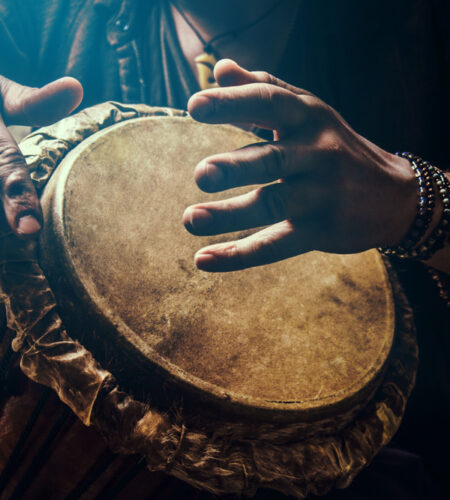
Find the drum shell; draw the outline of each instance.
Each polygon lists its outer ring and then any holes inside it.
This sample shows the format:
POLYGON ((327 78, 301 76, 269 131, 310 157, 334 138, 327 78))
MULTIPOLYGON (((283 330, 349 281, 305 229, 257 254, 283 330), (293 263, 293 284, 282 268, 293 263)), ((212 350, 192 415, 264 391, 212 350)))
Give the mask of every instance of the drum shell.
MULTIPOLYGON (((60 306, 60 314, 71 335, 77 339, 95 355, 96 359, 117 378, 122 388, 139 400, 150 401, 162 411, 168 411, 175 403, 183 405, 186 415, 192 414, 196 416, 201 413, 210 417, 204 419, 203 426, 210 418, 216 422, 219 413, 239 418, 248 424, 250 430, 255 420, 261 422, 305 422, 304 437, 325 431, 330 426, 335 431, 342 429, 362 410, 358 403, 361 399, 370 400, 373 396, 385 374, 384 366, 362 393, 355 394, 354 400, 348 398, 342 406, 334 405, 328 409, 324 406, 316 410, 309 409, 307 412, 289 411, 289 407, 277 409, 256 407, 230 400, 226 393, 220 394, 208 394, 166 371, 157 364, 149 364, 148 358, 118 333, 118 325, 113 322, 100 311, 89 297, 83 297, 83 289, 67 267, 67 261, 59 258, 63 253, 63 249, 58 247, 58 239, 50 232, 43 232, 40 242, 40 261, 60 306), (337 417, 341 410, 346 418, 337 417), (328 415, 336 415, 332 420, 328 419, 328 415)), ((51 216, 52 211, 46 208, 47 201, 44 193, 43 204, 44 210, 48 215, 47 225, 52 226, 51 216)), ((52 180, 57 181, 57 175, 52 180)))
MULTIPOLYGON (((72 246, 80 248, 83 242, 69 243, 71 228, 66 226, 64 186, 69 182, 68 193, 74 192, 78 187, 77 176, 71 176, 72 167, 77 168, 78 157, 83 158, 101 150, 104 155, 108 150, 105 146, 107 140, 118 141, 124 132, 126 124, 128 140, 132 140, 133 134, 141 134, 147 130, 150 135, 157 130, 157 125, 168 134, 168 124, 182 134, 186 127, 190 141, 195 142, 195 132, 203 136, 210 130, 185 118, 156 119, 152 117, 145 120, 133 120, 92 136, 83 143, 83 149, 74 150, 64 159, 65 163, 55 174, 47 187, 42 202, 47 219, 41 242, 41 264, 62 306, 61 311, 72 335, 83 340, 102 362, 109 366, 119 357, 127 359, 121 366, 133 367, 136 376, 128 376, 132 370, 123 370, 118 364, 113 371, 125 387, 136 394, 140 391, 146 396, 144 386, 140 381, 149 381, 147 387, 152 400, 159 400, 159 395, 151 393, 153 388, 158 392, 161 387, 170 385, 171 401, 173 397, 171 381, 176 381, 177 388, 195 398, 212 402, 227 410, 262 420, 292 421, 297 420, 308 422, 345 413, 347 422, 352 419, 361 406, 361 402, 370 399, 383 374, 383 365, 386 361, 390 344, 393 312, 387 278, 379 257, 374 252, 367 262, 371 262, 370 266, 382 280, 386 289, 382 294, 389 310, 386 311, 390 326, 386 336, 382 335, 384 346, 377 346, 377 361, 373 367, 371 358, 368 371, 364 373, 364 385, 360 385, 359 389, 345 390, 345 397, 331 395, 316 402, 314 398, 308 401, 296 400, 295 396, 284 399, 273 393, 267 402, 257 398, 242 396, 195 377, 162 358, 159 353, 140 342, 136 343, 134 332, 124 324, 121 317, 111 312, 110 304, 105 302, 89 278, 85 278, 79 274, 72 259, 72 246), (133 389, 128 383, 127 375, 132 384, 138 380, 138 387, 133 389), (157 379, 162 372, 166 384, 157 379), (110 346, 117 345, 115 357, 110 346)), ((241 131, 237 135, 234 129, 225 127, 214 131, 212 136, 218 139, 224 134, 223 142, 230 148, 247 143, 253 139, 241 131)), ((101 180, 102 184, 109 183, 110 170, 107 164, 101 166, 107 174, 101 180)), ((321 265, 322 258, 314 257, 306 260, 306 265, 321 265)), ((251 274, 262 284, 271 279, 270 275, 260 277, 256 274, 251 274)), ((218 146, 213 142, 213 149, 207 145, 200 148, 203 153, 214 151, 218 146)), ((188 334, 195 343, 195 321, 194 326, 188 334)), ((342 259, 335 256, 328 260, 336 265, 342 259)), ((362 328, 356 336, 369 338, 362 328)), ((356 258, 352 257, 343 264, 348 268, 349 262, 354 264, 356 258)), ((121 172, 116 170, 113 175, 115 179, 120 178, 121 172)), ((183 205, 175 196, 181 214, 183 205)), ((179 141, 186 145, 186 139, 180 135, 179 141)), ((92 171, 83 169, 84 174, 90 176, 92 171)), ((347 278, 342 277, 342 286, 348 282, 347 278)), ((196 153, 197 161, 202 157, 200 153, 196 153)), ((171 176, 169 168, 164 177, 171 176)), ((162 150, 170 149, 170 145, 165 145, 162 150)), ((283 365, 285 359, 280 359, 279 366, 283 365)), ((187 171, 181 170, 182 176, 187 175, 187 171)), ((224 360, 213 360, 220 365, 224 360)), ((109 229, 112 234, 115 230, 114 226, 109 229)), ((177 165, 177 174, 179 168, 185 165, 177 165)), ((240 291, 234 289, 231 295, 240 291)), ((144 177, 151 182, 152 177, 144 177)), ((254 359, 255 363, 259 363, 260 359, 254 359)), ((96 196, 94 191, 90 199, 96 196)), ((84 213, 89 219, 90 213, 84 213)), ((69 223, 73 214, 69 214, 69 223)), ((98 220, 93 225, 97 228, 98 220)), ((355 308, 350 303, 350 310, 355 308)), ((359 385, 363 380, 357 379, 359 385)), ((271 330, 268 336, 273 336, 271 330)), ((339 420, 339 425, 345 423, 339 420)), ((335 428, 336 422, 331 427, 335 428)), ((339 303, 339 297, 335 300, 339 303)))
MULTIPOLYGON (((401 381, 397 379, 398 378, 393 379, 394 384, 401 383, 401 385, 405 387, 409 386, 409 389, 405 389, 407 393, 410 388, 411 380, 413 376, 414 364, 414 349, 411 343, 408 348, 406 345, 410 359, 407 357, 401 359, 408 359, 411 363, 411 372, 405 373, 402 366, 400 366, 400 373, 396 373, 395 377, 400 377, 401 381)), ((400 324, 405 318, 406 322, 404 326, 403 324, 403 329, 407 328, 408 321, 406 316, 410 313, 406 312, 407 308, 404 304, 402 304, 401 293, 399 297, 400 299, 399 304, 400 302, 401 306, 398 311, 397 317, 400 324)), ((363 462, 358 462, 359 466, 354 469, 350 474, 350 477, 346 472, 343 478, 339 475, 339 483, 341 486, 347 484, 351 476, 356 473, 359 467, 361 467, 363 462)), ((303 431, 303 428, 299 427, 295 430, 298 431, 295 436, 290 435, 289 439, 302 439, 306 435, 303 431)), ((212 422, 212 427, 205 426, 201 427, 201 431, 199 432, 204 432, 215 431, 214 427, 218 424, 218 419, 212 422)), ((77 308, 73 301, 70 298, 61 300, 61 305, 64 305, 65 302, 72 302, 72 305, 68 308, 72 307, 75 318, 77 315, 77 308)), ((56 289, 59 285, 61 289, 67 288, 67 283, 64 283, 62 279, 61 281, 57 279, 57 280, 53 282, 57 284, 54 285, 56 289)), ((396 415, 400 411, 401 413, 401 409, 402 404, 398 404, 400 401, 394 401, 394 406, 396 415)), ((247 423, 249 424, 245 433, 246 438, 251 431, 252 433, 252 419, 247 423)), ((108 341, 106 337, 106 347, 104 348, 105 354, 105 362, 108 362, 108 345, 107 347, 108 341)), ((383 395, 379 395, 376 401, 380 401, 379 397, 383 400, 387 394, 385 388, 383 388, 383 395)), ((373 436, 373 437, 377 443, 380 437, 381 437, 377 431, 373 436)), ((91 332, 92 338, 98 333, 95 328, 91 328, 91 332)), ((80 333, 80 338, 87 332, 83 329, 82 325, 80 328, 81 332, 80 333)), ((277 437, 277 442, 273 442, 272 445, 274 448, 278 445, 279 447, 280 443, 277 437)), ((82 318, 84 313, 80 313, 78 309, 78 322, 81 316, 82 318)), ((214 420, 214 412, 207 416, 211 421, 211 414, 214 420)), ((256 436, 257 432, 256 431, 255 435, 250 437, 251 439, 255 438, 256 440, 259 436, 256 436)), ((374 423, 378 426, 379 424, 375 415, 374 416, 375 418, 374 423)), ((235 423, 235 418, 231 417, 229 422, 235 423)), ((410 339, 405 337, 406 344, 410 343, 410 339)), ((179 409, 182 404, 182 402, 180 406, 180 401, 177 401, 177 406, 179 409)), ((390 366, 388 371, 392 372, 392 366, 390 366)), ((300 451, 300 457, 304 451, 300 451)), ((187 422, 185 423, 189 424, 189 416, 187 422)), ((383 442, 386 442, 384 436, 383 438, 383 442)), ((392 423, 388 425, 392 428, 392 423)), ((336 479, 331 480, 336 483, 336 479)), ((128 357, 133 358, 132 354, 128 357)), ((392 399, 391 394, 388 398, 392 399)), ((394 278, 394 287, 396 286, 394 278)), ((181 476, 187 478, 190 476, 181 476)), ((217 418, 217 410, 215 414, 217 418)), ((372 415, 369 419, 373 419, 372 415)), ((204 424, 206 422, 202 421, 204 422, 199 422, 204 424)), ((282 452, 283 445, 280 450, 282 452)), ((235 489, 231 491, 239 491, 235 489)), ((285 429, 280 429, 281 432, 285 429)), ((254 426, 258 428, 258 425, 254 426)), ((215 491, 212 488, 211 491, 215 491)), ((291 491, 290 489, 285 491, 291 491)), ((373 406, 371 411, 373 411, 373 406)), ((245 423, 241 421, 240 423, 245 423)), ((142 376, 145 377, 145 374, 142 376)), ((158 385, 158 382, 155 383, 158 385)), ((365 414, 368 412, 364 412, 365 414)), ((363 461, 367 459, 365 459, 365 457, 363 461)), ((335 427, 338 428, 338 426, 335 427)), ((298 493, 300 495, 302 494, 298 493)), ((363 417, 364 419, 364 414, 363 417)), ((375 427, 374 430, 375 432, 375 427)), ((351 430, 350 433, 351 435, 351 430)), ((296 490, 299 491, 301 490, 296 490)), ((376 447, 376 443, 375 444, 376 447)))
POLYGON ((170 498, 174 497, 186 499, 212 498, 206 493, 201 493, 187 484, 165 474, 149 471, 141 456, 123 456, 112 453, 104 440, 94 428, 84 426, 51 390, 29 380, 22 374, 18 365, 19 356, 10 349, 14 334, 2 326, 3 335, 0 344, 0 364, 3 384, 0 396, 0 500, 13 499, 34 500, 41 497, 49 500, 109 498, 126 499, 170 498))

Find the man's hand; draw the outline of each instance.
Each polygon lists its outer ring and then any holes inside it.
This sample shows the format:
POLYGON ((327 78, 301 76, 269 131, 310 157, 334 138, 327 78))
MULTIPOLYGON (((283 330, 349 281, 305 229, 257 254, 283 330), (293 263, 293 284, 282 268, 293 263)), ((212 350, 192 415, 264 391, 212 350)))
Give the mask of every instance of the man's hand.
POLYGON ((362 251, 369 248, 399 244, 415 218, 417 190, 414 174, 408 161, 386 152, 357 134, 336 111, 308 92, 285 83, 266 73, 246 71, 230 60, 223 60, 215 67, 215 77, 221 87, 200 92, 191 97, 187 107, 194 119, 208 123, 252 124, 275 131, 273 142, 255 144, 235 151, 206 158, 195 169, 195 179, 201 189, 208 192, 216 192, 239 186, 258 184, 264 185, 244 195, 218 202, 204 203, 188 207, 183 216, 183 222, 189 231, 197 235, 211 235, 264 226, 269 226, 241 240, 206 247, 197 252, 195 259, 198 268, 208 271, 228 271, 267 264, 315 249, 329 252, 346 253, 362 251))
POLYGON ((38 198, 28 172, 25 161, 18 148, 16 143, 7 129, 7 125, 17 125, 40 126, 50 124, 62 118, 78 106, 82 99, 83 91, 81 85, 77 80, 67 77, 53 82, 40 89, 25 87, 0 76, 0 194, 4 211, 0 215, 0 224, 1 232, 12 230, 17 236, 24 238, 37 236, 42 226, 42 214, 38 198))

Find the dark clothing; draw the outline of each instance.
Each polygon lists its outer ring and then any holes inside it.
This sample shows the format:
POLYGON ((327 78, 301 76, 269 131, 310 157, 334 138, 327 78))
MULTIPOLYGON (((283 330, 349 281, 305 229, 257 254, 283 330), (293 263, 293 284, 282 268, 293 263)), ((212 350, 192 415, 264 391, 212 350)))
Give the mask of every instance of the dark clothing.
MULTIPOLYGON (((383 0, 376 2, 315 0, 301 2, 297 21, 277 76, 315 93, 340 112, 357 132, 388 151, 410 150, 444 168, 450 167, 449 132, 449 3, 442 0, 383 0)), ((82 107, 108 100, 185 108, 188 97, 199 88, 188 64, 183 58, 166 1, 160 0, 39 0, 0 0, 0 73, 23 84, 39 86, 67 74, 80 80, 86 90, 82 107)), ((422 265, 417 263, 396 263, 416 313, 421 353, 421 364, 416 388, 408 406, 404 422, 396 439, 396 445, 423 457, 425 470, 445 483, 450 467, 450 317, 422 265)), ((371 494, 363 495, 364 483, 359 479, 347 493, 336 493, 336 498, 427 498, 416 484, 422 466, 413 465, 411 483, 403 491, 411 491, 411 497, 401 493, 398 484, 389 490, 369 488, 380 477, 394 476, 396 468, 380 466, 384 473, 370 475, 383 461, 383 455, 364 474, 371 494)), ((421 463, 405 453, 408 464, 421 463)))
MULTIPOLYGON (((448 38, 449 6, 444 0, 403 0, 375 2, 316 0, 302 2, 299 11, 297 27, 277 75, 315 93, 342 114, 355 130, 388 151, 411 150, 441 166, 449 166, 448 131, 448 38)), ((0 74, 36 87, 66 74, 79 79, 85 88, 84 107, 109 99, 185 108, 187 99, 197 88, 189 67, 182 57, 165 0, 69 0, 65 1, 45 0, 3 0, 0 4, 0 74)))

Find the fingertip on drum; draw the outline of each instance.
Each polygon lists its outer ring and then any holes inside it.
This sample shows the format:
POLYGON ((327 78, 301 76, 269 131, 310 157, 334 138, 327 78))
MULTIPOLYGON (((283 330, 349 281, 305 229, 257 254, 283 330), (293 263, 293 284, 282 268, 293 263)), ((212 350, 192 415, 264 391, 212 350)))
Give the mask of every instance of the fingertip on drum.
POLYGON ((25 214, 18 217, 16 224, 16 233, 19 237, 26 238, 30 238, 37 237, 43 225, 39 222, 38 218, 31 214, 25 214))
POLYGON ((186 229, 191 233, 195 235, 201 235, 210 234, 209 232, 205 232, 206 229, 211 227, 214 219, 212 213, 208 210, 204 208, 195 206, 191 206, 186 209, 183 215, 182 221, 186 229))
POLYGON ((194 257, 194 262, 197 268, 200 270, 208 272, 220 272, 224 273, 228 272, 241 270, 246 267, 231 257, 224 256, 222 249, 212 250, 201 249, 194 257))
POLYGON ((194 119, 201 122, 208 121, 213 113, 213 104, 210 98, 202 93, 195 94, 189 99, 187 107, 190 114, 194 119))
POLYGON ((200 250, 194 257, 194 262, 198 269, 205 271, 212 272, 217 271, 216 267, 217 259, 215 255, 211 253, 203 253, 200 250))
POLYGON ((205 192, 212 193, 220 191, 226 188, 225 183, 225 176, 224 169, 209 161, 202 160, 196 167, 194 175, 195 181, 200 189, 205 192))
POLYGON ((194 264, 201 270, 209 272, 227 272, 241 270, 251 266, 243 260, 243 256, 239 249, 239 245, 235 240, 223 243, 215 244, 211 246, 205 247, 200 250, 194 255, 194 264))

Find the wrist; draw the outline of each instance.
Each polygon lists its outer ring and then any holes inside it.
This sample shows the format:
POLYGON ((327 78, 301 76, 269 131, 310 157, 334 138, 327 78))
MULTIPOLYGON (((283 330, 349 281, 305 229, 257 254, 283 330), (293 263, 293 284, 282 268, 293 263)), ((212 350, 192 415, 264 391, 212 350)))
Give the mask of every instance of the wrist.
POLYGON ((395 184, 390 194, 391 199, 389 205, 389 213, 386 220, 389 220, 389 225, 386 229, 387 231, 384 237, 383 247, 397 247, 406 239, 415 221, 417 215, 419 199, 417 178, 413 169, 408 159, 395 155, 390 155, 389 164, 394 173, 395 184))
POLYGON ((386 255, 417 259, 426 261, 446 244, 450 226, 450 182, 438 168, 410 153, 403 153, 399 155, 408 160, 414 172, 417 188, 417 208, 414 220, 407 233, 397 245, 379 249, 386 255))

